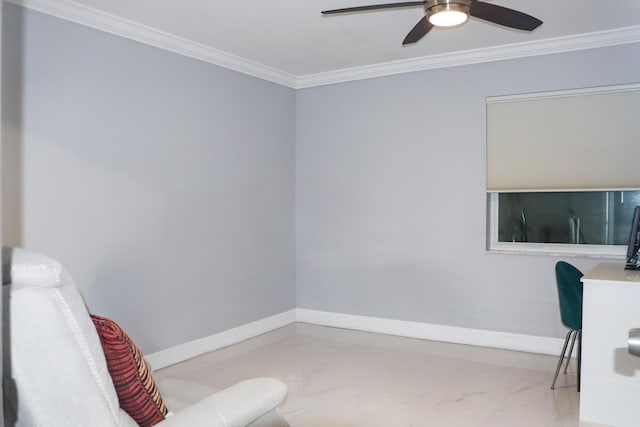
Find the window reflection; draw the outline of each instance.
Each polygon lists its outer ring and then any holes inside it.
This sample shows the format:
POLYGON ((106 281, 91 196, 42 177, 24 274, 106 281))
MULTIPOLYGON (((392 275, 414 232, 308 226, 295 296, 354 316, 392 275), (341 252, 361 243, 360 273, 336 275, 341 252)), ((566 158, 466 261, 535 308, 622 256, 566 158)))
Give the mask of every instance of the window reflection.
POLYGON ((605 245, 627 245, 630 224, 635 206, 640 204, 640 191, 589 191, 585 192, 535 192, 499 193, 498 242, 518 242, 605 245))

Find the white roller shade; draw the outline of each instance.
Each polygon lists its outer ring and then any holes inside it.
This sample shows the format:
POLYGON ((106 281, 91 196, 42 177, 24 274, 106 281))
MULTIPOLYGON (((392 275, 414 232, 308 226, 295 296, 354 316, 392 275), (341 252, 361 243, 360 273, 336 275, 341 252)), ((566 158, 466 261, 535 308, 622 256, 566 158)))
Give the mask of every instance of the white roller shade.
POLYGON ((615 189, 640 189, 640 84, 519 96, 487 98, 487 191, 509 191, 615 189))

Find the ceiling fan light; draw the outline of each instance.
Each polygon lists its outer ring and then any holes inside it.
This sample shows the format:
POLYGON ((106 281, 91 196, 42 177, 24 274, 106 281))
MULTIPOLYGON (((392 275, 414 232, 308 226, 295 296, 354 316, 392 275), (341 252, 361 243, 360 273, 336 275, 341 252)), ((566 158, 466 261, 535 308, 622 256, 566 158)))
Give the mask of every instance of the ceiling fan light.
POLYGON ((429 9, 429 22, 435 26, 442 27, 451 27, 460 25, 467 21, 469 9, 468 5, 455 3, 445 3, 443 4, 439 4, 434 6, 429 9))

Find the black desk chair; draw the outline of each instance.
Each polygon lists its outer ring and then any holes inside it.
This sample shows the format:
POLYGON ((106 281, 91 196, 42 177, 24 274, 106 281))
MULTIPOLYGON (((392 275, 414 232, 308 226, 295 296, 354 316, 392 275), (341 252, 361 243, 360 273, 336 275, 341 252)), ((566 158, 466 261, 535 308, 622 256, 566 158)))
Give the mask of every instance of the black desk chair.
POLYGON ((556 381, 564 359, 569 341, 571 341, 571 345, 567 357, 564 373, 566 374, 574 346, 577 338, 578 343, 577 366, 577 391, 580 391, 581 348, 582 318, 583 285, 580 280, 583 275, 582 272, 570 264, 560 260, 555 266, 556 278, 560 307, 561 317, 563 323, 569 330, 566 337, 561 355, 557 365, 556 370, 551 389, 555 389, 556 381))

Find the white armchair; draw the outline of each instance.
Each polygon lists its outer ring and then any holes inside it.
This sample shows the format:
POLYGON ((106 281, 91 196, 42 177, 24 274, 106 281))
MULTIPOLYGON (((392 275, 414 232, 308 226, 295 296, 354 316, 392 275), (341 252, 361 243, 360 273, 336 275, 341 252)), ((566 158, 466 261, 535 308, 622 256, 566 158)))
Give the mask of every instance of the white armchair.
MULTIPOLYGON (((7 404, 4 411, 9 412, 9 426, 84 426, 137 426, 136 422, 120 407, 98 335, 81 296, 68 273, 54 259, 15 248, 3 248, 3 288, 5 301, 4 328, 4 379, 7 404)), ((275 378, 259 378, 244 381, 201 399, 203 387, 195 384, 191 387, 183 381, 166 381, 159 386, 169 410, 176 414, 156 425, 190 427, 284 427, 289 426, 277 409, 286 394, 286 385, 275 378)))

